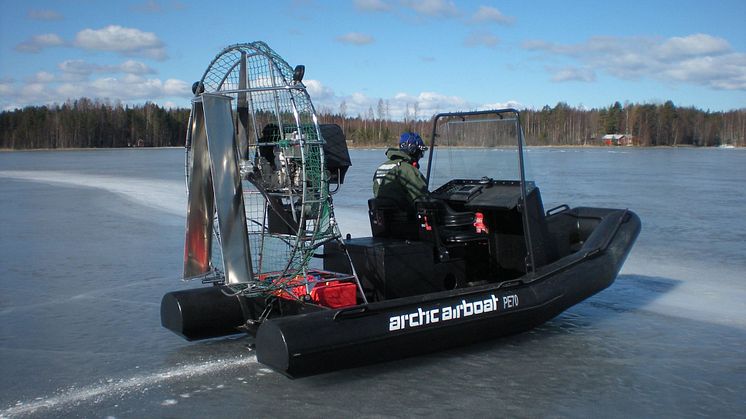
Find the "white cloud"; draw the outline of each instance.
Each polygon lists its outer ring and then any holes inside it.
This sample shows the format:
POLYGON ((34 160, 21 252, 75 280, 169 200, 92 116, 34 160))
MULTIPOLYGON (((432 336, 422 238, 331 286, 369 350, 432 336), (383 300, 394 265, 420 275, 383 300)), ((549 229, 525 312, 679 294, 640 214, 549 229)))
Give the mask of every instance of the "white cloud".
POLYGON ((175 79, 167 79, 163 85, 163 94, 166 96, 177 96, 190 97, 192 96, 191 89, 191 84, 181 80, 175 79))
MULTIPOLYGON (((85 29, 77 33, 72 45, 85 50, 91 50, 115 52, 128 56, 137 56, 160 60, 166 59, 167 55, 162 41, 152 32, 146 32, 133 28, 127 28, 115 25, 111 25, 99 30, 85 29)), ((59 35, 52 33, 31 36, 28 40, 22 42, 14 47, 18 52, 37 53, 46 48, 67 45, 67 44, 59 35)))
POLYGON ((516 109, 520 109, 525 108, 521 103, 515 100, 509 100, 505 102, 497 102, 493 103, 483 104, 477 107, 477 110, 490 110, 511 108, 516 109))
MULTIPOLYGON (((75 98, 85 96, 78 85, 71 83, 63 83, 56 88, 55 91, 59 98, 58 102, 63 102, 69 98, 75 98)), ((22 98, 31 101, 35 100, 37 98, 30 98, 22 98)))
POLYGON ((655 54, 663 59, 672 59, 676 60, 686 57, 694 57, 704 55, 716 55, 726 53, 730 50, 730 46, 726 40, 705 34, 695 34, 684 37, 674 37, 667 40, 656 48, 655 54))
POLYGON ((120 72, 132 74, 152 74, 156 72, 153 69, 141 62, 132 60, 127 60, 121 64, 112 68, 120 72))
POLYGON ((30 79, 34 82, 43 83, 49 83, 53 81, 54 81, 55 77, 54 75, 48 72, 42 71, 35 73, 34 76, 30 79))
POLYGON ((29 39, 17 45, 15 49, 20 52, 38 53, 43 49, 50 47, 59 46, 64 45, 65 42, 57 34, 50 33, 33 36, 29 39))
POLYGON ((33 9, 28 11, 28 18, 33 20, 50 21, 60 20, 64 17, 59 13, 53 10, 43 9, 33 9))
POLYGON ((460 110, 466 110, 472 108, 475 106, 463 98, 458 96, 449 96, 433 92, 422 92, 417 97, 417 102, 420 109, 420 117, 428 117, 437 113, 442 112, 460 110))
POLYGON ((391 9, 391 5, 382 0, 355 0, 354 2, 355 8, 361 11, 372 12, 383 12, 387 11, 391 9))
MULTIPOLYGON (((191 96, 191 84, 179 79, 168 79, 164 80, 145 77, 139 74, 125 74, 120 77, 109 76, 92 79, 68 80, 47 77, 42 73, 24 84, 9 80, 0 81, 0 108, 7 109, 24 106, 57 103, 63 103, 67 100, 85 97, 93 99, 107 99, 129 103, 141 103, 147 101, 159 102, 168 107, 178 107, 179 99, 183 99, 180 106, 187 106, 187 101, 191 96)), ((317 110, 321 112, 338 112, 341 102, 345 102, 348 116, 367 116, 370 109, 378 118, 378 101, 382 100, 388 103, 389 116, 394 119, 413 118, 416 106, 418 119, 427 119, 439 112, 481 109, 491 109, 509 106, 518 106, 515 101, 502 104, 480 104, 471 102, 462 97, 445 95, 437 92, 422 92, 413 94, 401 92, 387 98, 370 97, 361 91, 342 96, 335 94, 334 90, 317 80, 308 79, 304 82, 317 110)), ((81 63, 67 64, 71 68, 82 68, 81 63)), ((96 69, 89 75, 98 74, 96 69)))
MULTIPOLYGON (((249 83, 250 87, 256 88, 257 87, 265 87, 282 86, 286 84, 281 74, 275 74, 274 81, 271 77, 267 76, 263 76, 252 78, 250 78, 249 83)), ((216 88, 214 86, 207 82, 208 90, 216 88)))
POLYGON ((347 106, 347 116, 355 116, 357 115, 366 116, 369 108, 376 109, 377 99, 371 98, 360 92, 356 92, 343 98, 347 106))
POLYGON ((66 60, 58 64, 58 68, 65 73, 86 76, 91 74, 96 69, 95 65, 90 63, 83 60, 66 60))
POLYGON ((416 94, 412 94, 400 92, 389 98, 372 98, 361 92, 357 92, 344 96, 329 96, 322 98, 317 97, 309 91, 317 109, 323 111, 338 112, 340 104, 344 101, 346 106, 346 115, 354 117, 358 115, 365 117, 371 109, 378 118, 378 103, 380 99, 388 104, 388 110, 391 118, 402 120, 407 114, 409 118, 415 117, 415 106, 418 119, 426 119, 439 112, 476 109, 478 105, 470 102, 461 97, 444 95, 436 92, 423 92, 416 94))
POLYGON ((79 88, 83 88, 88 89, 91 93, 85 95, 93 97, 118 99, 124 101, 131 101, 136 100, 141 101, 152 100, 160 98, 178 96, 186 98, 191 97, 190 85, 184 81, 169 79, 164 82, 159 79, 147 79, 137 75, 128 74, 121 78, 111 77, 107 77, 94 80, 82 84, 79 88))
POLYGON ((504 25, 508 25, 513 24, 514 18, 505 15, 497 9, 492 7, 486 6, 480 6, 480 8, 476 11, 472 17, 472 21, 478 23, 495 23, 504 25))
POLYGON ((746 53, 734 52, 726 40, 706 34, 695 34, 686 36, 665 39, 655 38, 593 37, 580 44, 557 44, 539 40, 524 42, 523 48, 577 61, 581 65, 563 68, 549 68, 554 81, 579 80, 591 81, 597 72, 601 71, 621 79, 632 79, 649 78, 666 82, 698 84, 714 89, 731 90, 746 90, 746 53), (578 68, 584 68, 583 72, 579 72, 578 68))
POLYGON ((15 91, 12 80, 0 80, 0 97, 5 96, 9 97, 13 95, 15 91))
MULTIPOLYGON (((121 81, 129 85, 142 85, 145 81, 152 82, 141 76, 132 74, 126 74, 120 78, 121 81)), ((111 79, 116 80, 118 79, 112 77, 111 79)), ((152 79, 153 81, 157 79, 152 79)))
POLYGON ((66 60, 58 64, 58 68, 63 72, 63 78, 67 80, 78 80, 83 79, 95 72, 98 73, 115 73, 136 74, 140 75, 151 74, 155 72, 152 68, 141 62, 133 60, 129 60, 117 65, 99 65, 78 59, 76 60, 66 60))
POLYGON ((124 55, 135 56, 140 56, 160 60, 167 58, 166 53, 162 42, 153 32, 145 32, 135 28, 127 28, 116 25, 110 25, 104 28, 96 30, 92 29, 85 29, 79 32, 75 38, 74 44, 82 49, 116 52, 124 55))
POLYGON ((596 77, 594 72, 590 69, 584 68, 567 67, 565 68, 557 69, 550 71, 553 73, 552 80, 556 82, 575 81, 590 82, 595 81, 596 77))
POLYGON ((443 0, 403 0, 403 5, 413 10, 419 14, 431 17, 458 17, 461 13, 453 1, 443 0))
POLYGON ((31 82, 24 85, 20 87, 20 97, 32 97, 39 98, 39 102, 49 102, 53 97, 53 93, 47 88, 47 84, 43 83, 35 82, 31 82))
POLYGON ((414 117, 415 103, 417 108, 417 118, 426 119, 439 112, 476 109, 478 105, 460 97, 444 95, 436 92, 423 92, 415 94, 399 93, 387 98, 371 97, 361 92, 356 92, 346 95, 337 95, 331 88, 316 80, 306 80, 305 84, 317 111, 324 112, 338 113, 342 102, 344 102, 347 116, 355 117, 359 115, 365 118, 372 109, 374 115, 378 118, 378 104, 380 100, 388 104, 388 110, 391 118, 402 120, 407 113, 410 118, 414 117))
POLYGON ((500 39, 488 32, 480 31, 470 33, 464 41, 464 45, 468 47, 473 47, 482 46, 490 48, 494 48, 499 42, 500 39))
POLYGON ((709 85, 715 89, 730 90, 746 90, 746 54, 740 53, 734 53, 716 57, 705 56, 684 60, 677 66, 665 70, 663 74, 671 79, 683 82, 694 82, 709 85))
POLYGON ((369 35, 355 32, 351 32, 346 34, 338 36, 336 39, 340 42, 352 44, 357 45, 365 45, 374 42, 373 37, 369 35))
POLYGON ((307 91, 311 97, 313 101, 325 101, 334 98, 335 95, 332 89, 324 85, 318 80, 308 79, 303 82, 306 87, 307 91))
POLYGON ((84 97, 95 99, 108 99, 134 103, 141 103, 147 101, 156 102, 160 99, 172 101, 177 98, 183 98, 185 103, 181 106, 187 106, 186 100, 192 96, 189 83, 181 80, 171 79, 162 80, 151 78, 146 78, 141 75, 127 74, 121 77, 104 77, 91 80, 74 80, 62 81, 54 80, 44 81, 46 76, 37 76, 25 83, 18 83, 11 81, 0 82, 0 108, 7 109, 13 107, 58 103, 62 103, 69 99, 84 97))
MULTIPOLYGON (((445 95, 437 92, 421 92, 414 95, 406 93, 398 93, 392 98, 388 99, 390 115, 394 119, 403 119, 406 113, 410 118, 414 117, 415 103, 417 108, 417 119, 428 119, 438 113, 448 112, 495 109, 508 108, 519 108, 523 106, 518 102, 513 100, 500 103, 496 103, 480 104, 472 102, 462 97, 445 95)), ((374 101, 370 101, 368 105, 376 109, 378 98, 374 101)))

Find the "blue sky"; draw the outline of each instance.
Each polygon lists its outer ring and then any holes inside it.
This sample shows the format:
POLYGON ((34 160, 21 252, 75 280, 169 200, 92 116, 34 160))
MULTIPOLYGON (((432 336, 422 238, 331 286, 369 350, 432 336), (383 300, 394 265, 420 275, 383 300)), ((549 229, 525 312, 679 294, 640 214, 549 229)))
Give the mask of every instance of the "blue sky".
POLYGON ((109 1, 0 1, 0 109, 63 102, 69 98, 92 97, 133 104, 151 101, 167 106, 189 107, 190 85, 200 77, 213 57, 226 45, 262 39, 292 65, 306 64, 306 82, 317 109, 338 111, 343 100, 350 116, 376 109, 379 98, 388 101, 394 118, 417 105, 420 118, 435 112, 509 106, 537 108, 562 102, 587 108, 608 106, 614 102, 660 103, 670 99, 678 106, 691 106, 716 111, 746 108, 746 1, 703 2, 699 1, 510 1, 386 0, 189 1, 185 0, 109 1))

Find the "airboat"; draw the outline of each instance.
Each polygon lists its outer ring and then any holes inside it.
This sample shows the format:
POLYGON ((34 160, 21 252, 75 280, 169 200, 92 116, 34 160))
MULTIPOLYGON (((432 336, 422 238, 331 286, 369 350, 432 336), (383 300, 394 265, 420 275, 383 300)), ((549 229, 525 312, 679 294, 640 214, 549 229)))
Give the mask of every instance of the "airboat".
POLYGON ((188 194, 183 279, 199 283, 197 287, 166 293, 161 302, 161 324, 189 341, 246 333, 252 335, 258 361, 292 378, 416 355, 525 331, 546 321, 613 284, 642 227, 638 215, 627 209, 557 206, 545 211, 539 187, 526 177, 526 153, 519 111, 513 109, 444 113, 433 116, 426 173, 431 195, 417 202, 415 214, 407 213, 381 198, 368 200, 370 237, 342 237, 334 214, 333 195, 342 185, 351 162, 343 131, 336 125, 320 124, 303 80, 304 66, 292 67, 263 42, 229 45, 214 58, 199 81, 195 83, 186 147, 185 171, 188 194), (490 168, 492 173, 469 173, 474 168, 490 168))

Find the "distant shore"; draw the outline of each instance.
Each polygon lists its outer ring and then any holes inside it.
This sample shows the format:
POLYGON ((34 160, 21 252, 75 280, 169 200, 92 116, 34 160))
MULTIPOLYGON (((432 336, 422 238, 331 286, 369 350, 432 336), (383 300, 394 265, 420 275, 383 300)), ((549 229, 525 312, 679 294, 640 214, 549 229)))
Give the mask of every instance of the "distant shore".
MULTIPOLYGON (((619 150, 628 149, 678 148, 703 148, 716 149, 720 148, 727 149, 744 149, 745 147, 735 145, 731 147, 713 146, 675 145, 637 146, 617 146, 595 145, 590 144, 588 145, 527 145, 526 148, 580 148, 589 149, 593 148, 602 149, 615 149, 619 150)), ((66 148, 44 148, 22 149, 0 148, 0 152, 6 153, 11 152, 32 152, 55 151, 89 151, 112 150, 144 150, 167 149, 183 149, 183 146, 165 146, 163 147, 114 147, 86 148, 82 147, 66 148)), ((356 145, 348 145, 349 150, 387 150, 390 146, 376 146, 356 145)), ((496 147, 454 146, 437 146, 441 148, 472 149, 479 149, 498 148, 496 147)))
MULTIPOLYGON (((746 146, 746 108, 722 112, 712 112, 690 107, 677 107, 670 100, 664 103, 650 104, 615 103, 609 107, 589 109, 571 107, 562 102, 539 109, 524 109, 520 111, 521 124, 527 143, 563 147, 580 147, 562 143, 593 143, 625 146, 630 143, 639 146, 680 146, 687 145, 716 147, 722 144, 746 146)), ((190 109, 166 109, 152 103, 130 107, 80 97, 61 105, 39 106, 0 112, 0 149, 96 149, 126 147, 132 145, 151 147, 176 146, 184 143, 188 130, 190 109)), ((407 131, 418 132, 428 139, 432 128, 432 119, 405 116, 404 120, 393 119, 383 105, 376 114, 372 109, 365 115, 349 115, 344 112, 335 113, 328 110, 317 115, 319 123, 339 125, 351 148, 375 148, 397 143, 400 134, 407 131)))

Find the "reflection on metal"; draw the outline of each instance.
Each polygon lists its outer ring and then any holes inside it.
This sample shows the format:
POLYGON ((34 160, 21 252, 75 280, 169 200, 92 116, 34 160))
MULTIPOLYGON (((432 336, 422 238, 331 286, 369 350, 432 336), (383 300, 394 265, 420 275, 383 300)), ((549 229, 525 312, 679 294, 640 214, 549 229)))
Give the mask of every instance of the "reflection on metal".
POLYGON ((245 214, 232 117, 230 97, 213 94, 204 94, 193 101, 193 110, 192 145, 194 153, 187 222, 187 237, 185 255, 185 277, 195 276, 209 271, 210 247, 209 235, 212 225, 212 213, 216 210, 220 236, 225 279, 228 284, 247 284, 252 278, 252 271, 245 219, 245 214))
POLYGON ((214 196, 209 154, 204 119, 204 114, 201 103, 193 103, 190 120, 191 146, 191 174, 187 169, 189 194, 188 198, 185 252, 184 277, 189 278, 207 274, 210 270, 213 229, 214 196))

